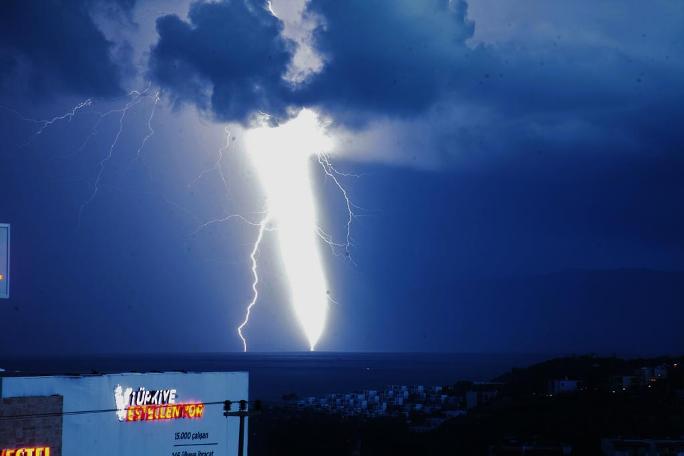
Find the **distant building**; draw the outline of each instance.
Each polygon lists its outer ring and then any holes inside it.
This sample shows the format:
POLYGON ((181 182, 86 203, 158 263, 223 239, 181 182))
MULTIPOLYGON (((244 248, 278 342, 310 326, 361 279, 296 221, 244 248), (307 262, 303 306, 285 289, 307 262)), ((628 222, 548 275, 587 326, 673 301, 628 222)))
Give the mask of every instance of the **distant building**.
POLYGON ((642 384, 645 385, 649 384, 651 381, 655 381, 654 370, 652 367, 643 367, 637 370, 637 376, 639 377, 642 384))
POLYGON ((564 379, 560 380, 552 380, 549 384, 549 393, 554 395, 559 394, 571 393, 577 391, 579 383, 577 380, 564 379))
MULTIPOLYGON (((409 419, 412 414, 421 415, 421 422, 412 424, 434 428, 436 422, 447 419, 447 411, 454 412, 458 415, 464 414, 465 396, 461 394, 457 394, 452 390, 448 390, 449 394, 444 394, 446 390, 440 386, 426 387, 422 385, 389 385, 383 389, 358 391, 351 393, 333 393, 319 398, 315 397, 309 397, 295 402, 298 409, 313 409, 322 412, 350 416, 358 415, 371 417, 386 416, 405 417, 409 419)), ((473 390, 471 400, 473 406, 487 402, 496 396, 500 384, 480 383, 468 383, 473 390)))
POLYGON ((604 456, 656 456, 661 455, 684 456, 684 440, 667 440, 645 439, 603 439, 601 445, 604 456))
POLYGON ((556 443, 519 442, 515 441, 511 441, 500 445, 490 446, 488 456, 538 455, 541 456, 568 456, 573 454, 571 445, 556 443))
POLYGON ((444 411, 444 415, 450 418, 458 417, 467 415, 467 411, 458 409, 456 410, 448 410, 444 411))
POLYGON ((489 389, 480 387, 482 388, 476 388, 472 390, 467 391, 465 395, 465 401, 466 409, 471 409, 478 406, 488 403, 495 398, 498 394, 498 390, 494 389, 489 389))
POLYGON ((4 455, 11 450, 24 450, 22 454, 27 454, 27 450, 32 454, 41 454, 62 455, 63 397, 59 395, 35 396, 0 398, 0 416, 3 420, 0 424, 0 452, 4 455), (14 420, 7 418, 16 415, 25 415, 25 418, 14 420))
POLYGON ((611 379, 611 391, 615 392, 618 391, 626 391, 630 389, 638 386, 640 382, 638 377, 631 375, 624 375, 620 376, 616 376, 611 379))
POLYGON ((469 410, 477 406, 478 404, 478 392, 474 391, 468 391, 465 396, 465 400, 466 408, 469 410))
POLYGON ((668 370, 667 366, 665 364, 654 367, 654 371, 653 373, 654 377, 658 380, 662 379, 666 379, 668 376, 668 370))

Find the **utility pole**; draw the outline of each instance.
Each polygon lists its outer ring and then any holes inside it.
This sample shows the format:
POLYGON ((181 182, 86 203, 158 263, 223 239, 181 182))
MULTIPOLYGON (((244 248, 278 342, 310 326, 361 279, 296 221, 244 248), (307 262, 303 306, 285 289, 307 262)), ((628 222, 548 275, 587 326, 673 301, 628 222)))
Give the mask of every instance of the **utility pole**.
POLYGON ((224 416, 227 417, 234 416, 239 417, 239 425, 238 448, 238 456, 245 456, 244 451, 245 425, 245 417, 259 415, 261 412, 261 401, 256 399, 253 403, 253 409, 251 412, 248 408, 248 401, 244 400, 238 401, 238 411, 232 411, 232 401, 226 400, 228 401, 224 401, 224 416))

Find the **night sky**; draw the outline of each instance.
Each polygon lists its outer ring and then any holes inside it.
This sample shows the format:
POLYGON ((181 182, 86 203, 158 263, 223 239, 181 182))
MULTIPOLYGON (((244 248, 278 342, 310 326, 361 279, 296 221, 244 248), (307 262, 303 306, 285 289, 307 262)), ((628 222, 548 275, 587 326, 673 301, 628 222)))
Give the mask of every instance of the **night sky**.
MULTIPOLYGON (((12 297, 0 302, 0 355, 241 351, 235 329, 251 296, 250 250, 256 235, 254 227, 236 220, 207 224, 235 213, 254 220, 263 208, 264 197, 243 146, 242 133, 264 112, 275 126, 306 106, 327 119, 336 148, 331 157, 355 206, 350 256, 320 244, 333 301, 319 350, 524 353, 681 354, 684 340, 684 2, 648 1, 349 0, 272 1, 273 16, 263 1, 10 0, 0 4, 0 223, 12 223, 12 297)), ((305 351, 308 346, 291 312, 275 237, 267 234, 260 253, 261 295, 246 332, 253 351, 305 351)), ((313 161, 311 170, 324 229, 339 240, 345 237, 346 205, 338 189, 313 161)))

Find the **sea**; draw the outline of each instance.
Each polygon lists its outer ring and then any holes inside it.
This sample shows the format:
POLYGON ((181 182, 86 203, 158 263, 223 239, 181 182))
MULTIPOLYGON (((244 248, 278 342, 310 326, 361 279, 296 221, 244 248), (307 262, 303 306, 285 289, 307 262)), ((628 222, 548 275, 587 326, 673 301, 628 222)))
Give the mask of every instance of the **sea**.
POLYGON ((17 375, 98 374, 102 373, 183 371, 188 372, 217 371, 248 371, 250 378, 250 398, 271 402, 278 402, 287 394, 293 394, 299 397, 320 396, 330 393, 343 393, 371 389, 379 389, 389 384, 412 385, 449 385, 461 380, 478 381, 489 381, 516 368, 521 368, 553 357, 553 355, 529 354, 404 353, 279 352, 275 353, 237 353, 116 355, 0 357, 0 368, 5 370, 4 374, 17 375))

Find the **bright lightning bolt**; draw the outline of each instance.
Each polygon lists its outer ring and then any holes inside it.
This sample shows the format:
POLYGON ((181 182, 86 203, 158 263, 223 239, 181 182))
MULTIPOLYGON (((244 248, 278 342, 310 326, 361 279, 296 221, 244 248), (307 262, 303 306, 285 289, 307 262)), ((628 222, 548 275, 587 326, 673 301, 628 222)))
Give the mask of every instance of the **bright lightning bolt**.
POLYGON ((336 170, 325 153, 319 153, 317 156, 319 162, 325 173, 333 182, 343 195, 348 213, 347 219, 346 234, 345 255, 350 259, 350 250, 352 245, 351 234, 351 229, 353 218, 356 216, 353 210, 354 206, 350 199, 347 191, 338 179, 338 176, 347 177, 359 177, 353 174, 342 173, 336 170))
POLYGON ((90 98, 76 105, 71 111, 65 113, 65 114, 53 117, 52 119, 40 121, 42 125, 35 133, 36 136, 42 134, 44 130, 58 121, 66 119, 70 122, 77 113, 81 109, 91 106, 92 102, 90 98))
POLYGON ((157 106, 160 100, 160 93, 158 90, 155 95, 154 103, 153 104, 150 115, 147 122, 148 132, 142 141, 136 152, 136 160, 140 160, 142 150, 149 139, 153 136, 155 132, 152 126, 152 122, 156 111, 157 106))
POLYGON ((252 286, 253 296, 246 309, 245 317, 241 324, 238 326, 237 331, 243 345, 243 351, 247 353, 247 341, 243 334, 243 329, 249 322, 252 307, 256 304, 259 295, 258 290, 259 279, 258 270, 258 266, 256 256, 258 254, 259 250, 267 224, 269 220, 268 214, 259 224, 258 235, 250 254, 251 268, 253 279, 252 286))
MULTIPOLYGON (((329 302, 335 302, 329 295, 326 277, 317 241, 322 240, 335 254, 337 248, 344 248, 347 258, 352 245, 351 226, 356 209, 340 179, 356 176, 339 172, 332 164, 327 154, 332 147, 332 141, 325 133, 315 112, 304 108, 294 119, 277 127, 259 127, 247 131, 245 135, 246 148, 266 196, 267 208, 258 223, 238 214, 232 214, 203 223, 192 235, 213 224, 236 219, 258 228, 256 239, 249 254, 252 276, 252 297, 246 308, 244 319, 236 329, 245 351, 249 348, 244 331, 249 323, 252 311, 259 298, 259 273, 258 256, 266 232, 276 230, 280 253, 289 286, 291 305, 308 341, 310 350, 314 350, 325 328, 329 302), (344 243, 338 243, 319 226, 310 173, 314 156, 326 175, 341 192, 347 208, 346 239, 344 243)), ((82 150, 97 133, 101 122, 113 114, 118 114, 118 128, 106 153, 99 163, 91 194, 80 207, 78 217, 79 226, 84 211, 98 195, 107 164, 112 158, 120 140, 129 111, 145 98, 150 90, 149 84, 143 91, 130 91, 125 106, 100 113, 90 132, 76 152, 82 150)), ((33 134, 34 138, 56 123, 65 120, 69 122, 83 109, 94 103, 88 98, 65 113, 46 120, 39 120, 26 117, 11 108, 1 107, 38 126, 33 134)), ((202 179, 208 172, 216 171, 228 194, 230 190, 223 169, 223 160, 232 140, 230 131, 225 128, 226 143, 218 149, 216 159, 212 165, 200 173, 190 186, 202 179)), ((140 159, 144 146, 155 133, 152 123, 160 100, 160 92, 156 91, 147 122, 147 132, 136 150, 136 160, 140 159)))
MULTIPOLYGON (((289 285, 290 299, 298 320, 308 340, 310 349, 314 350, 325 328, 329 300, 327 283, 317 241, 319 237, 325 240, 331 240, 319 227, 310 174, 311 158, 316 156, 321 164, 328 163, 324 168, 342 190, 344 189, 334 175, 334 170, 324 154, 332 148, 332 141, 323 131, 315 112, 304 108, 294 119, 275 128, 261 127, 247 131, 245 137, 246 149, 256 170, 267 198, 267 214, 261 224, 258 238, 252 250, 253 298, 248 306, 245 319, 238 329, 245 351, 248 347, 241 331, 249 320, 249 315, 258 298, 258 278, 256 257, 267 223, 273 223, 278 236, 280 251, 289 285)), ((346 191, 342 192, 349 201, 346 191)), ((351 242, 349 233, 346 241, 351 242)), ((349 203, 350 213, 353 206, 349 203)))
MULTIPOLYGON (((228 222, 232 220, 238 220, 252 226, 258 227, 257 238, 253 246, 250 254, 251 270, 253 279, 252 288, 253 297, 247 306, 244 319, 238 327, 237 332, 242 343, 244 352, 248 350, 247 341, 242 329, 248 325, 252 309, 257 302, 259 294, 258 288, 259 282, 257 256, 268 224, 270 217, 267 212, 259 222, 254 222, 239 214, 230 214, 223 217, 210 220, 197 227, 190 235, 191 237, 208 227, 212 225, 228 222)), ((211 166, 201 171, 188 187, 194 186, 208 174, 215 171, 221 180, 227 194, 230 194, 230 189, 223 170, 223 162, 225 154, 230 147, 231 137, 231 133, 228 127, 224 127, 224 131, 226 139, 225 144, 217 150, 216 158, 211 166)))
MULTIPOLYGON (((225 144, 218 149, 216 159, 211 166, 203 170, 188 184, 188 188, 193 187, 209 173, 216 171, 220 179, 227 194, 230 195, 230 188, 223 170, 223 162, 225 154, 230 147, 231 137, 231 133, 227 126, 224 129, 226 139, 225 144)), ((212 225, 223 223, 236 219, 250 225, 260 227, 262 223, 252 221, 239 214, 230 214, 225 216, 207 221, 198 226, 190 235, 191 237, 197 234, 204 229, 212 225)))
MULTIPOLYGON (((92 191, 90 195, 79 208, 78 219, 78 226, 80 227, 83 213, 96 197, 99 192, 106 165, 113 158, 113 153, 118 143, 124 127, 124 122, 129 110, 138 104, 142 101, 142 97, 146 95, 149 88, 149 84, 146 89, 141 92, 134 90, 129 93, 129 97, 132 97, 132 100, 128 101, 123 108, 111 110, 101 115, 100 120, 113 113, 120 113, 119 122, 119 127, 111 144, 106 155, 102 158, 98 164, 98 172, 95 179, 92 191)), ((95 132, 99 122, 94 126, 93 131, 95 132)))
MULTIPOLYGON (((121 114, 119 120, 119 128, 105 158, 100 162, 94 190, 90 197, 81 207, 79 211, 79 225, 82 212, 97 194, 106 162, 110 160, 114 149, 118 143, 119 138, 123 131, 123 122, 130 109, 141 102, 143 97, 149 94, 151 83, 143 91, 133 90, 128 93, 129 98, 134 97, 124 107, 114 109, 104 112, 95 112, 98 116, 89 133, 73 155, 83 150, 90 140, 97 134, 100 124, 108 117, 113 114, 121 114)), ((93 99, 89 98, 76 105, 70 110, 60 115, 55 116, 50 119, 41 120, 24 116, 20 111, 0 104, 0 108, 10 112, 23 121, 36 124, 38 128, 22 147, 28 146, 32 140, 44 133, 46 129, 63 120, 71 122, 78 112, 94 104, 93 99)), ((147 123, 148 132, 141 142, 136 152, 136 160, 140 159, 142 151, 148 141, 155 133, 152 124, 160 99, 160 91, 156 91, 151 111, 147 123)))
POLYGON ((65 119, 69 122, 76 116, 79 111, 92 105, 92 99, 89 98, 81 102, 68 111, 63 114, 52 117, 54 118, 40 120, 24 116, 23 114, 15 109, 2 105, 0 107, 1 108, 16 115, 20 120, 38 125, 38 128, 25 143, 18 147, 19 150, 31 144, 32 140, 36 138, 40 135, 47 129, 58 122, 65 119))
POLYGON ((212 225, 227 222, 231 220, 236 219, 250 225, 259 227, 263 224, 260 222, 254 222, 241 215, 237 214, 231 214, 224 217, 211 220, 203 223, 196 229, 190 234, 191 237, 197 234, 204 229, 212 225))
POLYGON ((196 185, 204 176, 213 171, 217 172, 222 182, 227 195, 231 194, 230 188, 229 186, 223 170, 223 161, 225 154, 230 147, 231 137, 231 133, 227 126, 224 130, 226 138, 225 144, 217 150, 217 157, 213 164, 199 173, 198 176, 187 186, 190 187, 196 185))

